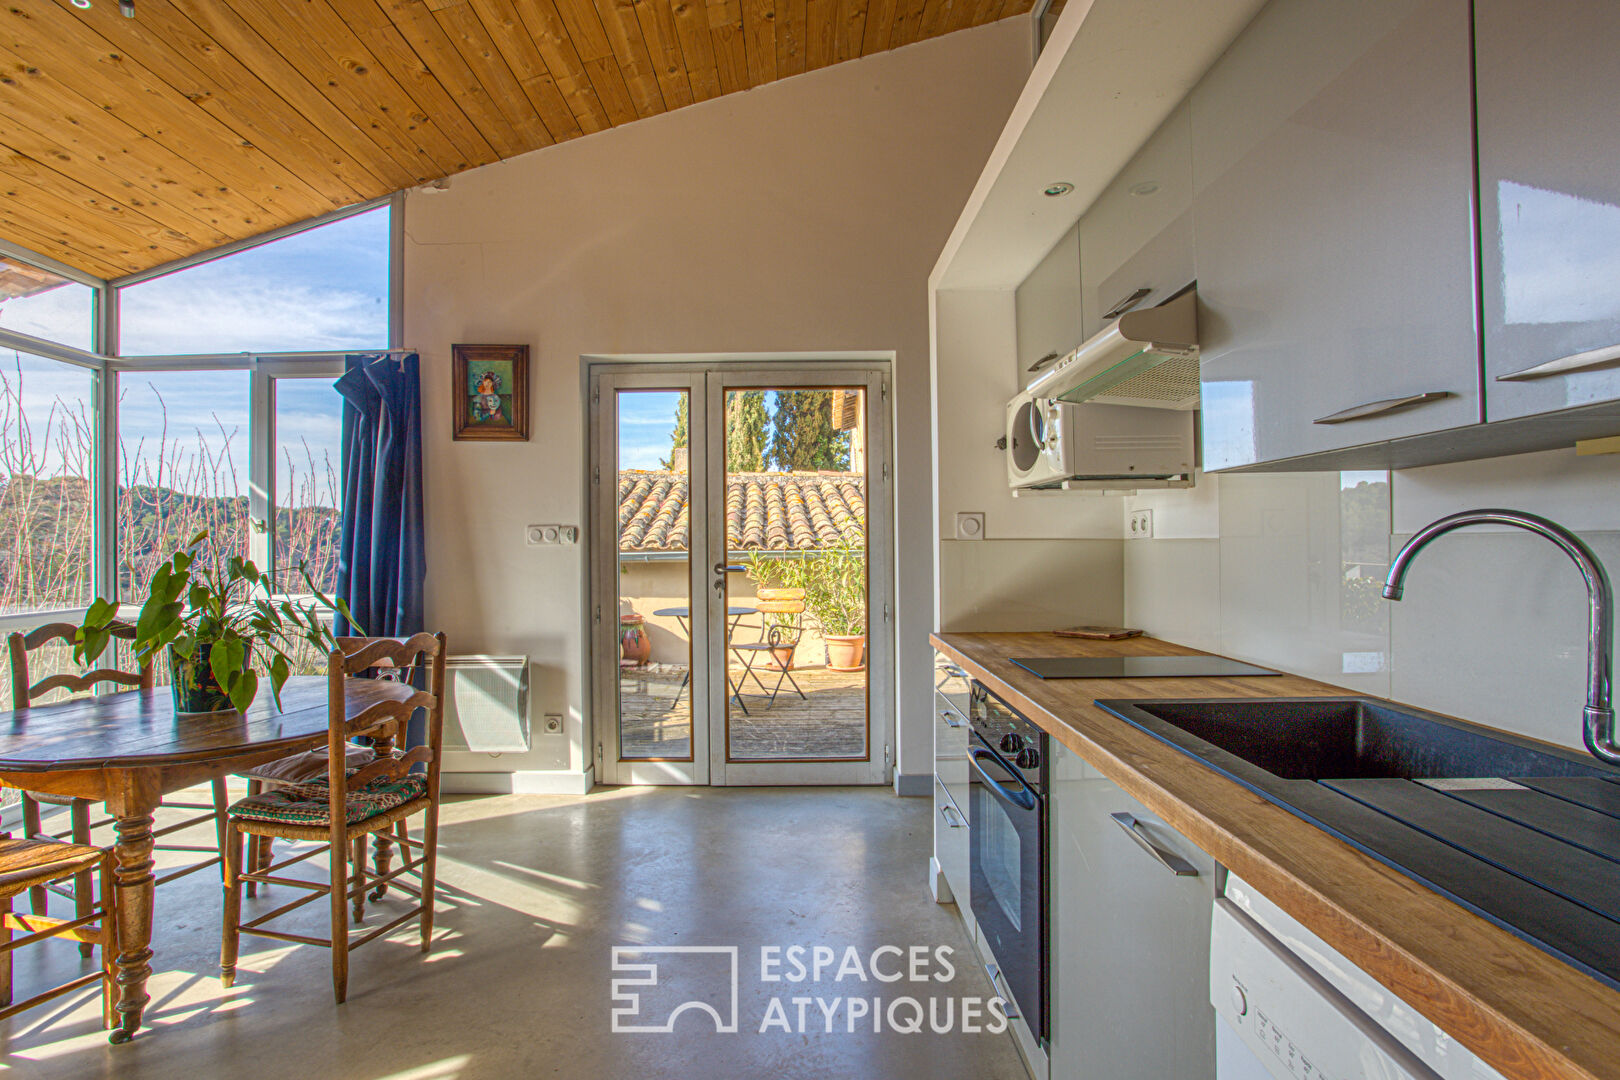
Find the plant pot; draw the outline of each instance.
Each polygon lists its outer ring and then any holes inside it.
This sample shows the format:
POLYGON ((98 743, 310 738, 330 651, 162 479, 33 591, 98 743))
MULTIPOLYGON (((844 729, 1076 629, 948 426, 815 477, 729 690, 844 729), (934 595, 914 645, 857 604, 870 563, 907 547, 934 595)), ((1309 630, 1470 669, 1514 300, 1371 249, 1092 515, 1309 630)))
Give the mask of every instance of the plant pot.
POLYGON ((623 660, 628 661, 637 666, 644 665, 651 657, 653 646, 644 626, 645 617, 638 613, 620 615, 621 633, 621 655, 623 660))
POLYGON ((864 660, 865 635, 824 635, 828 656, 828 669, 838 671, 858 671, 864 669, 864 660))
POLYGON ((212 646, 199 644, 190 658, 181 657, 170 645, 168 652, 174 708, 176 715, 215 713, 230 710, 234 707, 212 672, 210 660, 212 646))
POLYGON ((792 669, 796 646, 783 645, 774 647, 770 651, 770 655, 766 665, 774 670, 788 671, 792 669))

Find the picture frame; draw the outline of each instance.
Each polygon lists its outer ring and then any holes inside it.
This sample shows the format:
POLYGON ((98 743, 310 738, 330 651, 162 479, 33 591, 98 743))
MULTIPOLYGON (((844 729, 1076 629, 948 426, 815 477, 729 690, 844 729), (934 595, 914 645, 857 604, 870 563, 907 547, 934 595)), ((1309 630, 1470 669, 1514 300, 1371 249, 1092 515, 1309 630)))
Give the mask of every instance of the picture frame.
POLYGON ((454 344, 452 348, 452 390, 453 440, 458 441, 527 441, 529 437, 529 395, 528 344, 454 344))

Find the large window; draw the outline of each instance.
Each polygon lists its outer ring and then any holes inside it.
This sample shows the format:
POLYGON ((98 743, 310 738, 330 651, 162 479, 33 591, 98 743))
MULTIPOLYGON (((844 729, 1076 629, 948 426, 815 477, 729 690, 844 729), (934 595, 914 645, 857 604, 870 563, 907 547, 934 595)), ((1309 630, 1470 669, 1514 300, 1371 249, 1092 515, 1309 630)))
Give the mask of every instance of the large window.
POLYGON ((117 564, 119 597, 127 602, 140 602, 153 569, 197 533, 206 529, 217 550, 229 555, 249 556, 249 378, 244 371, 152 371, 119 375, 119 467, 117 497, 117 564))
POLYGON ((0 509, 0 615, 85 606, 93 597, 93 522, 91 480, 94 372, 86 369, 14 350, 0 351, 0 509))
POLYGON ((124 356, 379 349, 388 347, 390 280, 390 207, 374 209, 120 289, 120 351, 124 356))
POLYGON ((328 378, 277 378, 276 383, 275 447, 276 451, 276 517, 274 565, 287 570, 285 585, 302 587, 293 569, 303 563, 317 586, 325 593, 335 588, 339 541, 341 433, 342 400, 328 378))
POLYGON ((0 329, 21 333, 88 351, 93 347, 95 291, 92 287, 10 257, 0 255, 0 329))

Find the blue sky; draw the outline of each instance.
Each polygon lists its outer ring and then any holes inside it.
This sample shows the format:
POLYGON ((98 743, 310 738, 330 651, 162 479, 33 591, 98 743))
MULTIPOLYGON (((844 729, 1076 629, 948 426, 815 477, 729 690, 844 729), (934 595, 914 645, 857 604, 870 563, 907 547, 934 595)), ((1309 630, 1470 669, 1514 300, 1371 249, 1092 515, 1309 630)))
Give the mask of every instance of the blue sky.
POLYGON ((621 391, 618 398, 619 420, 619 469, 658 469, 662 461, 670 456, 676 413, 682 391, 621 391))
MULTIPOLYGON (((385 207, 124 289, 120 303, 120 351, 125 355, 363 350, 387 348, 390 211, 385 207)), ((177 443, 180 487, 217 494, 246 494, 248 478, 248 376, 242 371, 127 374, 120 381, 120 436, 139 484, 159 478, 158 448, 167 438, 170 449, 162 466, 164 484, 171 484, 177 443), (188 484, 183 477, 207 454, 212 484, 188 484)), ((278 503, 301 497, 332 506, 337 496, 328 480, 340 457, 341 403, 328 378, 277 382, 278 503), (309 474, 312 461, 318 482, 312 487, 297 482, 309 474)), ((34 296, 0 303, 0 326, 88 349, 91 289, 71 283, 34 296)), ((23 411, 38 443, 52 408, 88 409, 89 373, 47 360, 5 353, 0 360, 9 381, 16 384, 21 364, 23 411)), ((61 455, 37 457, 34 466, 48 474, 62 469, 61 455)))

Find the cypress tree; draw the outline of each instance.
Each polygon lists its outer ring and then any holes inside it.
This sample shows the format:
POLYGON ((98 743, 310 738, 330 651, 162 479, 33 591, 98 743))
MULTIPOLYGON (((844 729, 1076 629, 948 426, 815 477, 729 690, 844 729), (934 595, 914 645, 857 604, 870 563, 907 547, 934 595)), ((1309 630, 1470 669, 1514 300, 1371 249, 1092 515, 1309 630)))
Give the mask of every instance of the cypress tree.
POLYGON ((845 470, 849 467, 849 443, 847 433, 833 429, 831 409, 831 391, 777 391, 777 408, 772 420, 772 431, 768 457, 773 467, 782 471, 845 470))
POLYGON ((764 403, 765 391, 731 391, 727 396, 726 443, 727 470, 731 473, 764 471, 766 459, 766 431, 768 420, 764 403))
POLYGON ((689 413, 688 394, 682 391, 679 395, 675 418, 675 425, 672 435, 672 451, 670 457, 661 462, 661 468, 668 471, 674 468, 675 451, 688 446, 689 432, 689 413))

